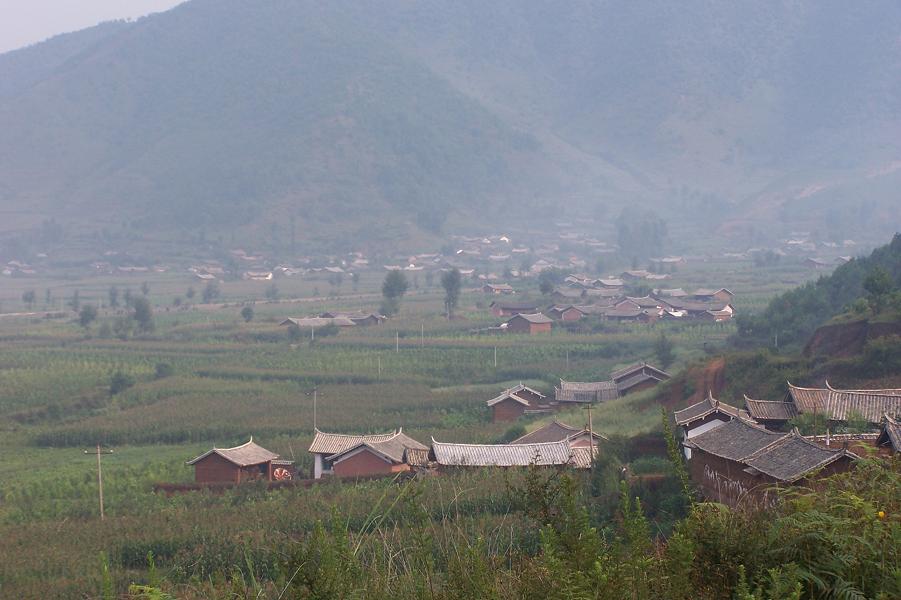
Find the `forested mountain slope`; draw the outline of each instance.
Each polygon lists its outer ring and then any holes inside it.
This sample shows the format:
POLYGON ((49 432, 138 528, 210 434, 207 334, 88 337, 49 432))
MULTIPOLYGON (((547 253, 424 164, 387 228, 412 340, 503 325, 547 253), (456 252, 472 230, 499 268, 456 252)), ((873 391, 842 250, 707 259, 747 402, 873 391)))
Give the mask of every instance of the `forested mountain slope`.
POLYGON ((773 299, 763 313, 756 315, 739 315, 737 340, 741 346, 768 346, 780 339, 782 345, 805 344, 817 328, 836 316, 846 312, 857 313, 862 317, 870 316, 892 320, 901 305, 896 306, 901 300, 901 234, 896 234, 890 243, 873 251, 870 256, 857 258, 837 268, 832 274, 785 293, 773 299), (877 273, 883 275, 885 280, 875 294, 876 284, 867 281, 877 273), (879 314, 873 314, 873 296, 883 296, 877 299, 879 314), (870 301, 863 301, 869 295, 870 301))
POLYGON ((776 233, 764 224, 778 218, 783 228, 818 228, 834 236, 890 232, 901 175, 901 8, 895 3, 780 2, 765 5, 514 1, 482 2, 351 2, 192 0, 172 10, 129 23, 108 24, 0 56, 0 212, 4 230, 28 227, 50 214, 100 226, 125 220, 150 228, 259 226, 293 217, 308 231, 366 236, 380 223, 408 223, 410 228, 433 230, 478 214, 481 221, 528 222, 533 210, 604 216, 639 201, 671 219, 709 232, 745 238, 776 233))

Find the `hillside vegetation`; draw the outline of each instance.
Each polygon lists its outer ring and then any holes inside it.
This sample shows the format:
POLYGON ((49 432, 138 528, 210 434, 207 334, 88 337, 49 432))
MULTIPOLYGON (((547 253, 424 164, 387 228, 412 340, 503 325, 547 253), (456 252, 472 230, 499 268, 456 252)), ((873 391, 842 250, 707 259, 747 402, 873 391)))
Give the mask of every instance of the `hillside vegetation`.
POLYGON ((367 240, 389 225, 395 237, 457 223, 477 213, 481 222, 532 223, 536 209, 606 218, 637 199, 694 229, 751 238, 777 233, 761 224, 773 219, 840 239, 842 235, 888 233, 900 175, 897 160, 901 81, 896 44, 901 8, 891 1, 855 5, 809 2, 740 6, 702 3, 494 2, 243 2, 236 0, 192 0, 170 11, 127 23, 108 24, 0 56, 0 227, 7 231, 37 226, 49 213, 93 231, 126 223, 151 231, 201 228, 261 237, 294 218, 300 237, 310 243, 367 240))
POLYGON ((772 345, 777 342, 784 346, 799 346, 807 342, 817 328, 836 316, 848 313, 847 318, 862 319, 872 317, 891 320, 898 309, 892 299, 892 286, 896 292, 901 286, 901 234, 896 234, 889 244, 877 249, 868 257, 861 257, 839 267, 831 274, 782 294, 771 301, 765 310, 756 315, 739 315, 736 342, 744 346, 772 345), (865 297, 872 294, 865 289, 865 281, 877 270, 885 273, 888 287, 886 292, 887 304, 879 315, 873 315, 865 297))

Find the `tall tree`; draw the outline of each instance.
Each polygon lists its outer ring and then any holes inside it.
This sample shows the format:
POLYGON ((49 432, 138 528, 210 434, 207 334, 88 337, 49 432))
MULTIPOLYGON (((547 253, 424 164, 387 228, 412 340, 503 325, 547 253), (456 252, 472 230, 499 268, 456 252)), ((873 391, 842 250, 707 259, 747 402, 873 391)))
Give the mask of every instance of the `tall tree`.
POLYGON ((863 283, 863 287, 867 294, 867 299, 874 314, 878 315, 883 311, 894 288, 894 284, 891 277, 886 270, 878 266, 870 271, 863 283))
POLYGON ((86 304, 81 307, 79 314, 79 324, 86 329, 96 320, 98 313, 97 309, 94 305, 86 304))
POLYGON ((218 281, 214 280, 210 280, 204 288, 202 295, 203 302, 207 304, 211 302, 219 297, 221 293, 220 287, 218 281))
POLYGON ((114 285, 108 289, 109 306, 114 308, 119 306, 119 289, 114 285))
POLYGON ((448 319, 452 318, 455 310, 458 304, 461 288, 461 276, 460 271, 456 268, 442 274, 441 279, 441 284, 445 291, 445 306, 448 319))
POLYGON ((402 271, 394 270, 389 272, 386 276, 382 286, 383 300, 381 309, 383 313, 390 316, 399 313, 400 301, 409 288, 409 284, 405 275, 402 271))
POLYGON ((140 331, 145 333, 153 331, 154 327, 153 314, 151 305, 148 299, 142 295, 132 300, 132 306, 133 310, 132 317, 140 331))
POLYGON ((36 294, 34 290, 26 290, 22 295, 22 299, 24 304, 30 309, 35 305, 36 301, 36 294))
POLYGON ((80 307, 80 292, 76 289, 71 297, 69 301, 69 305, 74 311, 78 311, 80 307))
POLYGON ((666 336, 662 331, 655 344, 655 354, 662 370, 666 370, 672 365, 675 360, 674 345, 666 336))

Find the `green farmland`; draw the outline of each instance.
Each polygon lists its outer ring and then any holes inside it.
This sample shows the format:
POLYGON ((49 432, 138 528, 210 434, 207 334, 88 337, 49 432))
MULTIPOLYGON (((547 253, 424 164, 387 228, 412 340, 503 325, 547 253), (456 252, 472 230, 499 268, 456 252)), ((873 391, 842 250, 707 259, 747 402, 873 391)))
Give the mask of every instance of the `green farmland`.
MULTIPOLYGON (((380 326, 348 328, 330 336, 290 335, 279 321, 324 310, 377 308, 379 277, 363 278, 357 290, 328 290, 332 297, 312 296, 327 289, 327 284, 304 281, 279 282, 282 297, 276 303, 259 300, 263 290, 246 282, 225 283, 219 304, 172 304, 192 283, 163 274, 148 287, 154 314, 154 331, 120 336, 108 332, 126 309, 101 309, 98 319, 85 329, 72 313, 50 306, 36 314, 0 317, 0 475, 0 597, 77 597, 102 585, 101 552, 107 558, 116 588, 148 579, 148 555, 185 598, 209 597, 237 572, 264 581, 275 572, 283 542, 305 536, 337 511, 358 534, 372 533, 371 512, 408 488, 422 500, 387 510, 393 525, 379 522, 380 531, 405 539, 412 532, 398 524, 425 509, 435 525, 491 541, 493 555, 504 556, 504 548, 535 548, 539 539, 511 506, 507 490, 522 474, 459 473, 396 488, 391 482, 330 483, 266 492, 253 486, 220 495, 193 493, 170 497, 152 492, 154 482, 188 483, 194 475, 184 462, 214 445, 225 447, 253 440, 296 462, 301 473, 308 473, 312 462, 306 451, 313 434, 313 389, 317 389, 316 426, 323 430, 355 433, 385 431, 399 427, 419 441, 493 442, 508 438, 521 424, 493 424, 484 402, 506 387, 523 381, 551 394, 557 380, 605 380, 611 370, 637 360, 654 360, 654 344, 663 331, 676 347, 675 371, 720 349, 734 332, 732 325, 685 323, 648 325, 588 323, 535 336, 473 334, 474 330, 498 323, 485 308, 491 297, 464 292, 456 320, 443 319, 440 288, 409 290, 399 316, 380 326), (99 443, 114 453, 103 456, 106 521, 97 519, 96 457, 84 453, 99 443), (246 323, 239 311, 252 305, 254 318, 246 323), (125 384, 111 390, 116 376, 125 384)), ((623 438, 660 429, 660 409, 646 392, 595 410, 593 428, 606 435, 623 438)), ((738 288, 738 306, 758 305, 784 284, 762 285, 775 274, 738 274, 705 264, 674 285, 701 286, 705 275, 715 274, 717 285, 738 288)), ((66 290, 79 289, 82 304, 101 299, 112 282, 101 278, 68 284, 66 290)), ((7 311, 25 285, 16 279, 17 290, 4 289, 7 311)), ((586 415, 577 411, 560 416, 574 425, 583 425, 586 415)))

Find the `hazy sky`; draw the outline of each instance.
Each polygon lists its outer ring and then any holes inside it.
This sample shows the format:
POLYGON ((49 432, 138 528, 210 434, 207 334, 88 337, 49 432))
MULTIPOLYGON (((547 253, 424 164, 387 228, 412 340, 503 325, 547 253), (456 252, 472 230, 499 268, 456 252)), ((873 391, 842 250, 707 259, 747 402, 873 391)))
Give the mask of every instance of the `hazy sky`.
POLYGON ((38 42, 57 34, 81 29, 92 26, 104 21, 126 18, 133 18, 168 9, 183 2, 185 0, 0 0, 0 53, 38 42))

